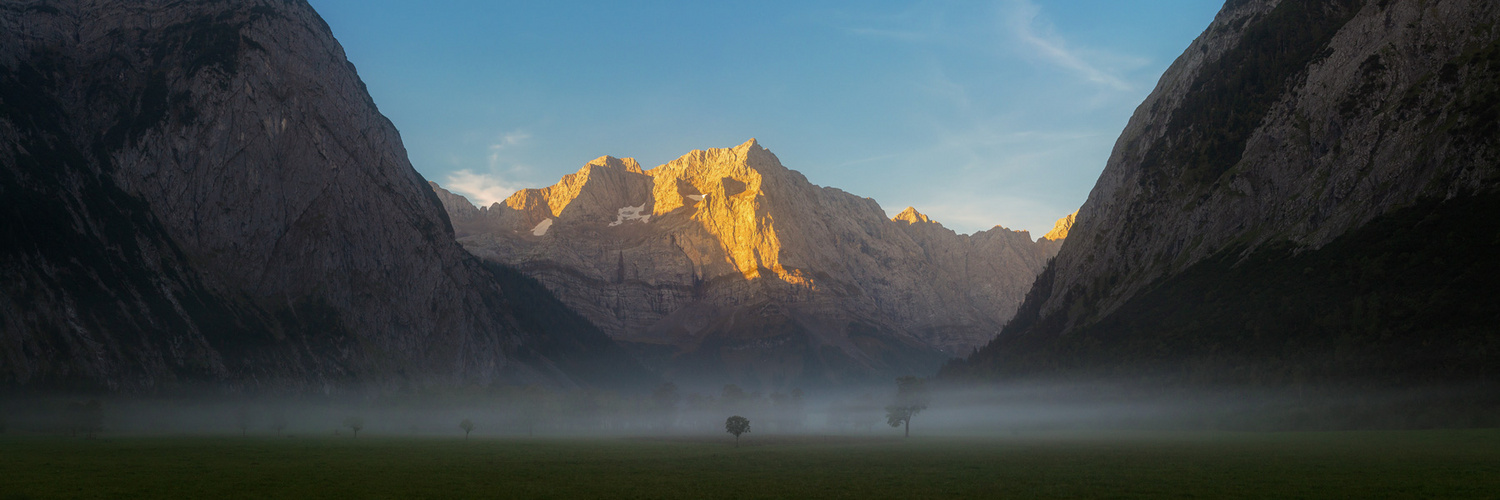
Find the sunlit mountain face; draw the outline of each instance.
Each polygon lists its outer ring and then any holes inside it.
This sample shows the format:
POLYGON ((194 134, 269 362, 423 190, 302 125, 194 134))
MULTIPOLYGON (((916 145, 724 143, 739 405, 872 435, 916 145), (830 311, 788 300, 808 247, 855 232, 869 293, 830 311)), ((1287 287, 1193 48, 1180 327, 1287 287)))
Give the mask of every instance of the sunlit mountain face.
POLYGON ((1062 242, 1066 221, 1048 238, 1033 240, 1027 232, 997 227, 970 235, 958 234, 910 207, 890 220, 874 200, 811 184, 801 173, 784 167, 778 157, 752 139, 737 147, 694 151, 666 164, 644 171, 634 159, 598 158, 551 187, 521 190, 502 202, 481 208, 433 183, 465 248, 486 259, 511 265, 536 278, 667 378, 690 380, 699 388, 716 388, 727 383, 770 390, 878 383, 903 373, 931 372, 939 362, 981 346, 1008 319, 1037 273, 1062 242))

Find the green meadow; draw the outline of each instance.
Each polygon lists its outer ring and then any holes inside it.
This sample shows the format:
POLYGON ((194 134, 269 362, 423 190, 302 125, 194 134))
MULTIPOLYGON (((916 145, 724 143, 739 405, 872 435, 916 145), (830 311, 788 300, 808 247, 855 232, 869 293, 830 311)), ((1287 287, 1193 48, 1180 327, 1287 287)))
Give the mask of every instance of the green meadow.
POLYGON ((986 437, 761 436, 747 433, 737 449, 730 436, 662 438, 508 438, 334 437, 105 437, 94 439, 42 436, 0 436, 0 498, 467 498, 1204 498, 1500 498, 1500 430, 1435 430, 1427 431, 1281 432, 1052 432, 986 437))

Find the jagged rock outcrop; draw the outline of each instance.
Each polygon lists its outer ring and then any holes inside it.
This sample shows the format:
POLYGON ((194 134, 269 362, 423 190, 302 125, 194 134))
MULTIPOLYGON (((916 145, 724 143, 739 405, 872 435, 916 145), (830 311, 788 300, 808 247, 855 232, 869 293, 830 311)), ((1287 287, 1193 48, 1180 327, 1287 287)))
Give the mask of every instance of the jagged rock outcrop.
POLYGON ((1053 265, 1040 276, 1016 318, 991 345, 945 372, 955 376, 1148 374, 1178 381, 1228 380, 1272 385, 1331 378, 1370 378, 1410 383, 1494 378, 1499 341, 1494 334, 1499 229, 1493 218, 1500 161, 1500 3, 1476 0, 1434 2, 1389 0, 1250 0, 1230 2, 1173 65, 1130 120, 1053 265))
POLYGON ((408 162, 396 129, 381 115, 323 20, 303 1, 188 2, 57 0, 0 4, 0 215, 5 221, 0 249, 0 384, 28 388, 61 387, 139 391, 202 384, 257 390, 302 390, 502 383, 592 384, 646 376, 612 342, 514 271, 481 263, 456 244, 441 204, 408 162))
POLYGON ((971 235, 958 235, 910 207, 892 221, 874 201, 812 184, 752 139, 738 147, 695 151, 662 166, 643 171, 634 160, 600 157, 551 187, 518 191, 504 202, 478 209, 436 186, 465 247, 483 258, 514 265, 546 285, 570 305, 671 377, 722 384, 726 381, 775 388, 881 380, 892 374, 928 372, 947 357, 967 352, 999 329, 1051 254, 1026 233, 998 227, 971 235))
POLYGON ((1077 210, 1075 212, 1059 219, 1051 230, 1043 236, 1043 239, 1057 241, 1061 241, 1066 239, 1075 221, 1077 214, 1077 210))
POLYGON ((1044 247, 1050 255, 1055 255, 1060 249, 1063 243, 1065 242, 1077 216, 1077 211, 1076 211, 1056 221, 1053 228, 1041 238, 1037 242, 1044 247))

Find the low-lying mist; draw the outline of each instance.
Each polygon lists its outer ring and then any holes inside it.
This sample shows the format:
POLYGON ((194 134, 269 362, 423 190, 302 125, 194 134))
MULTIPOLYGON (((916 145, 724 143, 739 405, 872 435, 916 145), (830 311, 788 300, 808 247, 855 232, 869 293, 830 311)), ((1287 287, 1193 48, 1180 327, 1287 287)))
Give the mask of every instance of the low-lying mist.
MULTIPOLYGON (((9 395, 0 400, 0 432, 15 434, 96 436, 160 435, 331 436, 358 438, 369 436, 490 437, 725 436, 725 419, 737 415, 750 419, 750 436, 800 435, 901 436, 905 430, 892 414, 893 405, 911 403, 892 386, 810 392, 747 392, 732 384, 713 394, 681 391, 671 383, 640 393, 555 389, 536 386, 335 396, 86 396, 62 394, 9 395), (460 426, 467 420, 471 433, 460 426)), ((919 406, 910 417, 911 435, 1008 435, 1063 430, 1304 430, 1496 426, 1500 421, 1494 397, 1474 388, 1416 388, 1396 390, 1354 390, 1334 388, 1169 389, 1142 384, 1033 382, 970 386, 923 384, 919 406)))

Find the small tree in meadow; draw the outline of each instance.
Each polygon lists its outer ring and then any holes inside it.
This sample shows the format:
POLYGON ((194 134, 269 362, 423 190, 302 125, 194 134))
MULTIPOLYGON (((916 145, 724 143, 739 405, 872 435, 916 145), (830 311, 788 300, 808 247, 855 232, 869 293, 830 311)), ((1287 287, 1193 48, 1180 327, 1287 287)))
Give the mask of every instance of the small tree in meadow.
POLYGON ((892 427, 900 427, 905 426, 905 437, 909 437, 909 426, 911 418, 927 407, 930 400, 930 396, 925 386, 924 380, 911 376, 905 376, 897 379, 897 392, 892 404, 886 407, 887 415, 887 423, 892 427))
POLYGON ((475 427, 473 423, 470 419, 464 419, 458 426, 465 431, 465 438, 467 439, 474 428, 475 427))
POLYGON ((276 432, 279 437, 287 426, 287 420, 283 414, 277 413, 272 418, 270 425, 269 424, 270 429, 276 432))
POLYGON ((353 416, 349 416, 343 421, 343 425, 350 428, 353 432, 354 439, 356 438, 359 431, 363 428, 365 424, 362 418, 353 416))
POLYGON ((725 424, 726 432, 733 434, 735 437, 735 446, 738 447, 738 440, 741 434, 750 432, 750 422, 747 418, 737 415, 728 418, 725 424))

